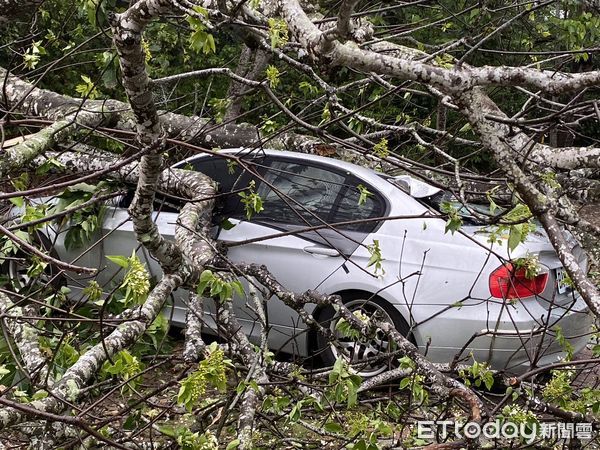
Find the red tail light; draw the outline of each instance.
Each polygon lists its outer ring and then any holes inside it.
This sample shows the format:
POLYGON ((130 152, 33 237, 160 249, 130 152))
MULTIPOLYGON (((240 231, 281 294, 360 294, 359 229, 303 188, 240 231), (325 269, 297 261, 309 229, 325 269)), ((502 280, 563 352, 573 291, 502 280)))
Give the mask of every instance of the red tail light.
POLYGON ((506 299, 525 298, 541 294, 545 289, 548 279, 548 273, 543 273, 531 278, 526 278, 526 272, 524 268, 515 269, 512 264, 508 263, 501 266, 492 272, 489 279, 489 288, 492 297, 506 299))

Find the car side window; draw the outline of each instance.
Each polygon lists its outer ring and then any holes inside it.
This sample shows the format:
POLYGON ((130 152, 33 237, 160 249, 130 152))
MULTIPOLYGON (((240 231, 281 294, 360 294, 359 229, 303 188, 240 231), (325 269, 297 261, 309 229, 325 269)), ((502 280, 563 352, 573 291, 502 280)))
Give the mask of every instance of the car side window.
POLYGON ((324 221, 328 222, 341 193, 345 188, 344 182, 347 175, 334 172, 318 166, 285 161, 273 161, 264 174, 264 181, 259 184, 257 191, 263 202, 263 211, 256 216, 256 220, 267 220, 285 224, 304 225, 320 225, 324 221))
POLYGON ((213 224, 219 224, 224 218, 241 216, 240 202, 240 198, 237 192, 246 181, 248 177, 243 168, 236 164, 229 163, 230 160, 223 157, 215 156, 205 156, 177 166, 179 168, 199 171, 208 176, 218 183, 218 190, 219 196, 216 203, 215 212, 213 215, 213 224))
MULTIPOLYGON (((251 219, 258 221, 266 221, 305 227, 316 225, 321 225, 323 221, 330 223, 359 221, 384 216, 386 208, 385 202, 373 187, 365 187, 369 192, 365 198, 361 199, 361 192, 358 186, 363 183, 356 177, 321 166, 289 161, 277 161, 272 162, 264 174, 264 181, 259 183, 257 191, 263 202, 264 210, 251 219)), ((340 225, 338 229, 365 233, 369 233, 378 226, 377 220, 340 225)))
MULTIPOLYGON (((183 203, 182 201, 178 199, 160 192, 156 192, 153 207, 154 211, 163 212, 178 213, 183 203)), ((121 197, 117 205, 120 208, 127 209, 131 204, 135 194, 135 190, 132 186, 123 197, 121 197)))
POLYGON ((382 197, 372 188, 364 185, 361 181, 354 177, 350 177, 347 181, 348 186, 341 197, 334 212, 331 223, 358 221, 363 221, 339 226, 338 227, 345 230, 370 233, 378 225, 378 221, 364 221, 366 219, 371 219, 384 216, 386 209, 386 204, 382 197), (362 184, 363 189, 367 189, 366 198, 361 198, 361 189, 358 188, 362 184))
POLYGON ((165 213, 179 213, 180 210, 184 203, 183 200, 158 192, 155 195, 154 206, 154 210, 165 213))
POLYGON ((228 159, 222 157, 212 156, 207 156, 192 161, 191 165, 194 170, 199 171, 208 176, 218 183, 219 187, 219 192, 224 193, 228 193, 232 191, 243 171, 238 165, 230 163, 228 159))

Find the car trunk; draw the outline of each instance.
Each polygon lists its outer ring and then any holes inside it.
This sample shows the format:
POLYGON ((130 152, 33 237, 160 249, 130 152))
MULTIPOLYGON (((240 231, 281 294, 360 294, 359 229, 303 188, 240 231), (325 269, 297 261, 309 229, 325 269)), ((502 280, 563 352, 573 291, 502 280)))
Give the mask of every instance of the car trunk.
MULTIPOLYGON (((568 281, 567 273, 557 255, 552 248, 539 252, 539 259, 541 263, 549 269, 549 276, 547 285, 543 294, 537 300, 547 309, 553 306, 565 306, 573 302, 577 293, 572 287, 568 281)), ((587 272, 587 258, 581 246, 573 239, 574 242, 570 243, 571 250, 582 269, 587 272)))
MULTIPOLYGON (((508 239, 502 239, 502 246, 493 246, 494 251, 502 257, 514 261, 520 258, 531 256, 537 256, 540 264, 548 271, 548 279, 543 293, 536 296, 536 300, 546 309, 559 306, 561 310, 573 302, 577 293, 569 283, 567 274, 545 231, 539 223, 536 229, 528 234, 524 242, 512 251, 508 252, 508 239)), ((575 258, 584 271, 587 271, 588 262, 586 254, 577 241, 570 232, 563 230, 564 235, 575 258)), ((489 245, 488 239, 491 234, 479 225, 462 226, 461 231, 483 243, 489 245)))
MULTIPOLYGON (((546 286, 542 294, 535 297, 546 310, 556 306, 560 306, 561 311, 575 300, 577 293, 570 285, 566 272, 545 231, 540 224, 536 222, 536 229, 528 234, 524 242, 512 251, 508 251, 508 239, 502 239, 500 247, 494 245, 494 251, 507 260, 514 260, 531 255, 537 255, 541 264, 548 269, 548 278, 546 286)), ((442 204, 449 201, 458 211, 464 223, 460 231, 489 247, 488 239, 491 233, 486 228, 478 219, 469 213, 451 193, 425 183, 407 175, 392 177, 383 177, 393 184, 436 212, 444 214, 442 204)), ((564 234, 571 251, 584 271, 587 271, 588 261, 585 253, 573 235, 564 229, 564 234)), ((489 205, 481 204, 473 204, 471 209, 484 214, 490 214, 489 205)))

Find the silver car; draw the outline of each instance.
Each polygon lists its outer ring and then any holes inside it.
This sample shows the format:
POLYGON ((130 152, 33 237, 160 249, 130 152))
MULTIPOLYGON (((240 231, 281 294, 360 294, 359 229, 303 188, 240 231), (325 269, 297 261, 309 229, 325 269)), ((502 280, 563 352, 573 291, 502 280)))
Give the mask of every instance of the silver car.
MULTIPOLYGON (((223 194, 215 215, 215 237, 229 246, 228 257, 232 260, 265 264, 282 285, 298 293, 312 288, 326 294, 339 294, 350 309, 388 319, 433 362, 471 361, 487 362, 494 369, 518 372, 559 360, 565 354, 555 335, 560 331, 577 352, 586 345, 592 320, 583 300, 569 285, 560 262, 543 231, 534 231, 514 251, 509 251, 506 237, 491 245, 489 228, 481 225, 468 214, 463 214, 463 225, 457 232, 446 232, 446 219, 439 213, 443 200, 454 201, 447 193, 409 176, 392 177, 346 162, 323 157, 282 151, 233 149, 225 151, 245 155, 261 176, 250 175, 218 156, 197 155, 173 166, 201 171, 217 181, 223 194), (239 192, 252 183, 265 209, 248 219, 239 192), (539 261, 533 275, 517 263, 522 259, 539 261)), ((383 371, 381 354, 392 350, 384 336, 355 341, 339 335, 340 345, 331 346, 321 336, 306 329, 296 312, 274 298, 268 302, 270 348, 304 356, 319 354, 329 364, 340 355, 359 364, 360 372, 368 376, 383 371)), ((69 262, 79 257, 78 264, 102 268, 97 280, 108 287, 118 268, 105 255, 128 255, 138 247, 126 209, 129 195, 107 209, 99 242, 80 257, 81 250, 66 250, 63 230, 54 230, 55 247, 61 259, 69 262)), ((172 199, 157 198, 155 219, 162 234, 173 237, 178 206, 172 199)), ((234 299, 235 310, 247 336, 258 341, 260 332, 255 314, 244 297, 234 299)), ((175 324, 184 324, 187 292, 179 289, 174 298, 174 308, 166 312, 175 324)), ((312 314, 337 333, 334 309, 313 310, 312 314)), ((205 331, 215 331, 213 302, 206 301, 205 331)), ((141 249, 137 253, 146 263, 151 275, 160 276, 160 266, 141 249)), ((70 286, 75 294, 87 284, 85 279, 71 279, 70 286)), ((585 267, 586 258, 575 240, 569 236, 576 255, 585 267)))

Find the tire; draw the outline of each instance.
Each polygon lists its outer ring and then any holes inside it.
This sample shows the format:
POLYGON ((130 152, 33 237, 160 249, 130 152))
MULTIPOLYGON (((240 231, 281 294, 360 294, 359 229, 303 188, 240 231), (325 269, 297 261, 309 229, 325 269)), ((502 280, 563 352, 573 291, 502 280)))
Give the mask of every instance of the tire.
MULTIPOLYGON (((341 349, 330 343, 322 333, 316 332, 316 338, 312 340, 316 345, 316 353, 320 354, 322 363, 326 366, 332 366, 340 355, 348 361, 352 362, 357 373, 364 378, 372 377, 394 367, 393 358, 386 357, 376 358, 381 355, 382 349, 392 351, 387 338, 380 330, 375 337, 366 342, 354 341, 350 338, 342 336, 335 328, 337 321, 335 310, 331 307, 326 307, 318 315, 318 320, 324 328, 329 328, 337 337, 339 342, 344 347, 341 349)), ((410 328, 398 310, 390 304, 379 297, 374 296, 370 297, 364 293, 343 295, 343 302, 352 312, 360 310, 369 317, 376 315, 391 322, 399 332, 413 342, 410 336, 410 328)))
MULTIPOLYGON (((28 266, 27 261, 28 255, 24 252, 19 251, 16 255, 12 256, 3 263, 1 267, 2 273, 6 273, 8 280, 8 289, 21 293, 25 293, 41 283, 53 290, 57 290, 66 285, 64 276, 58 268, 51 264, 47 265, 44 271, 33 280, 27 273, 28 266)), ((38 231, 33 237, 34 243, 47 252, 53 258, 58 259, 58 255, 54 249, 49 239, 42 233, 38 231)))

